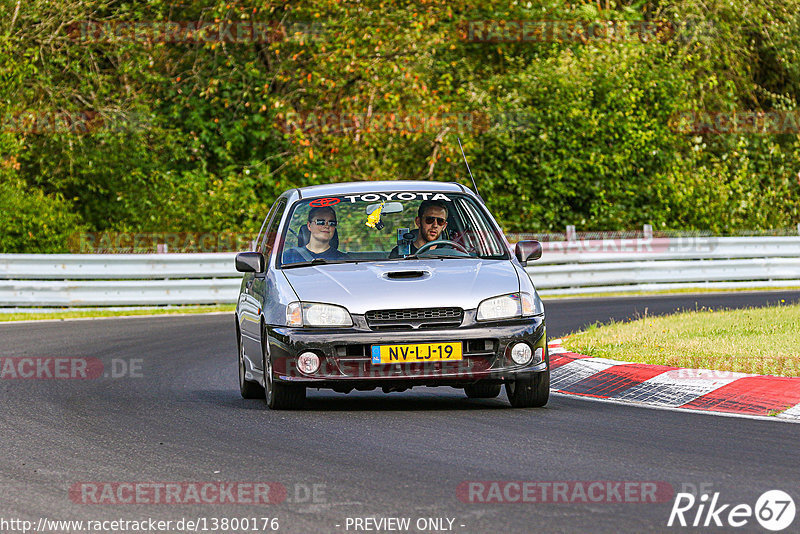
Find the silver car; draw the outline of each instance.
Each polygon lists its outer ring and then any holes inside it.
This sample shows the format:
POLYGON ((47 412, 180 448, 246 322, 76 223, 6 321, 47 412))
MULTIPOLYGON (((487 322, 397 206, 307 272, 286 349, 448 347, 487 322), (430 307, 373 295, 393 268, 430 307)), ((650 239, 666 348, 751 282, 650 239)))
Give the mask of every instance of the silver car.
POLYGON ((244 398, 264 398, 271 409, 301 408, 308 388, 328 388, 341 393, 380 388, 386 393, 421 386, 449 386, 463 389, 469 398, 492 398, 499 395, 503 384, 512 407, 545 406, 549 396, 549 365, 543 304, 523 266, 542 255, 538 241, 519 241, 513 251, 480 197, 458 183, 403 181, 341 183, 287 190, 277 199, 263 223, 255 251, 238 253, 235 267, 244 274, 236 311, 240 391, 244 398))

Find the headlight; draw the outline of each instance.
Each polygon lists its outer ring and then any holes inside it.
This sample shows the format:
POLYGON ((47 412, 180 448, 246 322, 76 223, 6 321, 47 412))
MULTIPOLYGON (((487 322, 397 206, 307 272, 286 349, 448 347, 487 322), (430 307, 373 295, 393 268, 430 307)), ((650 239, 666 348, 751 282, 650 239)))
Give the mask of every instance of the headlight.
POLYGON ((299 327, 303 326, 320 327, 346 327, 354 325, 352 319, 348 311, 342 307, 329 304, 301 302, 294 302, 287 305, 286 316, 286 324, 289 326, 299 327))
POLYGON ((482 321, 488 321, 531 316, 544 314, 544 308, 541 300, 538 296, 538 294, 532 295, 522 292, 490 298, 480 303, 477 312, 477 320, 482 321))
POLYGON ((519 292, 483 300, 478 307, 477 314, 477 320, 482 321, 496 320, 501 319, 517 317, 521 317, 522 313, 522 306, 519 292))

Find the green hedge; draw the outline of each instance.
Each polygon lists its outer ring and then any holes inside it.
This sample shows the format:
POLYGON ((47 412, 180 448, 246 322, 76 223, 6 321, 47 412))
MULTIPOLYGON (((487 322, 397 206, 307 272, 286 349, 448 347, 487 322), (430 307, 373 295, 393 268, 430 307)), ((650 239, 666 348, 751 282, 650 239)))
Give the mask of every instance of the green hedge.
POLYGON ((27 187, 19 181, 0 177, 0 253, 24 252, 29 253, 59 253, 68 251, 68 241, 71 235, 83 230, 80 219, 73 211, 73 206, 58 196, 49 196, 38 190, 27 187))
POLYGON ((632 229, 646 222, 663 229, 703 229, 721 233, 789 226, 800 222, 800 135, 684 133, 674 119, 685 111, 796 110, 800 109, 800 0, 708 2, 698 0, 579 2, 540 0, 511 4, 494 0, 456 4, 442 0, 344 3, 334 0, 292 3, 291 9, 249 1, 235 3, 205 0, 184 5, 161 0, 145 3, 77 0, 68 12, 49 1, 22 2, 17 18, 0 20, 0 112, 7 118, 29 111, 39 116, 95 116, 83 131, 39 131, 17 125, 0 131, 0 170, 3 210, 0 226, 2 250, 20 252, 63 250, 64 236, 75 231, 190 232, 256 232, 275 195, 289 187, 348 180, 419 179, 454 180, 469 184, 455 137, 460 134, 483 195, 506 229, 513 231, 561 231, 569 223, 584 231, 632 229), (80 42, 67 29, 85 21, 211 20, 260 22, 309 31, 278 33, 268 42, 247 43, 159 42, 80 42), (474 42, 465 33, 469 21, 610 21, 659 24, 667 29, 654 40, 474 42), (383 126, 351 131, 292 128, 291 118, 310 111, 382 117, 383 126), (431 123, 424 127, 385 126, 390 117, 438 117, 468 114, 473 126, 431 123))

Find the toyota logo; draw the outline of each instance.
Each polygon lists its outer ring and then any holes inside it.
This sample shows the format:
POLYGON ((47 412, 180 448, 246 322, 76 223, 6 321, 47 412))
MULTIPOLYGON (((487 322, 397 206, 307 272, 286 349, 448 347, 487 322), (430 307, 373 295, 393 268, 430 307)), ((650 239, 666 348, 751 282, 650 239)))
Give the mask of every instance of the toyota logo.
POLYGON ((318 199, 315 199, 308 204, 313 207, 327 207, 335 205, 339 203, 341 199, 335 198, 322 198, 318 199))

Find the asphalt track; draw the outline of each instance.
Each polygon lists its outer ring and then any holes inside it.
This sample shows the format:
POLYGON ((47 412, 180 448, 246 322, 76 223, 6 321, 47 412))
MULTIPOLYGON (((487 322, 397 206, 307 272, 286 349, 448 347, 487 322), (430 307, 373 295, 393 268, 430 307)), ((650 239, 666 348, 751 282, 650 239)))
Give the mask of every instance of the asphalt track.
MULTIPOLYGON (((218 315, 73 321, 0 325, 0 355, 7 357, 85 357, 101 359, 106 371, 141 360, 140 376, 102 377, 92 380, 0 380, 0 518, 81 520, 278 517, 281 532, 366 532, 347 527, 347 518, 410 517, 412 533, 418 518, 443 517, 455 519, 451 532, 629 532, 685 530, 666 526, 673 498, 657 503, 470 503, 459 500, 456 489, 465 481, 652 481, 669 483, 675 491, 702 486, 724 503, 753 505, 764 490, 783 489, 800 505, 800 464, 797 460, 800 424, 660 410, 554 395, 545 409, 513 410, 504 398, 468 401, 460 391, 448 388, 418 388, 401 394, 310 392, 306 411, 271 412, 260 401, 240 399, 236 383, 234 318, 218 315), (218 481, 278 482, 287 488, 288 500, 267 506, 219 504, 83 504, 72 501, 68 489, 81 482, 121 482, 218 481), (307 494, 317 484, 316 498, 307 494)), ((800 292, 780 292, 546 301, 549 338, 553 339, 589 323, 698 307, 738 307, 800 301, 800 292)), ((763 531, 753 518, 740 531, 763 531)), ((789 531, 797 531, 800 519, 796 519, 789 531)), ((230 528, 216 532, 244 532, 230 528)))

